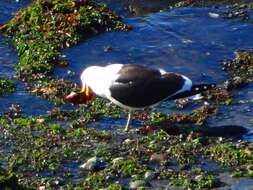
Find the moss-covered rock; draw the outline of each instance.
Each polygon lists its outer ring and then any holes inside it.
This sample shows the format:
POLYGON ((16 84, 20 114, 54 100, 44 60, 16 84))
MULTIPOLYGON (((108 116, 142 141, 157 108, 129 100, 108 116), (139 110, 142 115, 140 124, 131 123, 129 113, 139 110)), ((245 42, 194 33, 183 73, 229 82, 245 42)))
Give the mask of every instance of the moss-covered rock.
POLYGON ((223 83, 226 89, 230 90, 242 87, 250 83, 252 83, 253 79, 253 50, 249 49, 247 50, 239 50, 235 52, 235 58, 231 60, 228 60, 224 61, 224 71, 226 71, 229 75, 229 79, 223 83))
POLYGON ((66 66, 67 64, 60 51, 64 48, 72 46, 85 39, 103 32, 110 31, 125 31, 130 30, 128 26, 123 24, 120 18, 104 5, 99 5, 90 0, 85 1, 73 0, 56 0, 52 1, 46 0, 35 0, 27 7, 19 11, 11 21, 0 28, 0 31, 12 37, 20 60, 16 66, 16 71, 18 78, 29 83, 30 90, 36 94, 58 103, 62 103, 62 95, 68 94, 71 90, 75 90, 75 85, 70 84, 70 82, 62 80, 54 79, 51 76, 53 69, 57 66, 66 66))

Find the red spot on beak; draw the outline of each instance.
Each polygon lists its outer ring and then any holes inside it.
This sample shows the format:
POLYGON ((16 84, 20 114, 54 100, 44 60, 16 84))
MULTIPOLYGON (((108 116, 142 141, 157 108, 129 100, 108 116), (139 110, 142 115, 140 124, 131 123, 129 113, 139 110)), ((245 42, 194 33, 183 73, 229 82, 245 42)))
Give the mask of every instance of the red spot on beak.
POLYGON ((75 93, 77 92, 72 92, 64 98, 65 103, 66 102, 76 104, 74 105, 81 104, 85 104, 94 99, 95 97, 95 93, 86 85, 82 88, 81 92, 75 93))

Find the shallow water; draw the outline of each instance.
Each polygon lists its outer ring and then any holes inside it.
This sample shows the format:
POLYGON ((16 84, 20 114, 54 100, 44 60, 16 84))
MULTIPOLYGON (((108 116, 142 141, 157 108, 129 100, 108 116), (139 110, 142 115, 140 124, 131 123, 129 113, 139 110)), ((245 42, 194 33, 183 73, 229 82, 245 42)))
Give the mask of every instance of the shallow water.
MULTIPOLYGON (((222 66, 221 62, 223 59, 232 58, 234 50, 253 47, 253 41, 248 39, 253 39, 253 25, 249 23, 238 20, 231 20, 225 19, 221 16, 217 18, 211 18, 208 14, 209 12, 222 14, 226 9, 208 8, 181 8, 157 13, 153 13, 146 16, 130 18, 125 18, 124 21, 134 27, 133 31, 129 32, 119 32, 102 34, 88 40, 72 48, 66 49, 64 53, 71 64, 65 69, 55 69, 56 76, 80 82, 79 77, 80 72, 86 67, 90 65, 104 65, 117 62, 122 63, 126 63, 143 64, 154 67, 160 67, 169 71, 178 72, 186 75, 193 79, 195 83, 208 82, 214 82, 218 84, 226 79, 226 74, 222 70, 222 66), (67 70, 75 71, 76 75, 72 77, 68 76, 67 70)), ((252 127, 253 91, 253 86, 251 85, 240 90, 233 106, 223 106, 220 110, 220 114, 210 120, 210 124, 214 126, 225 125, 238 125, 250 128, 252 127)), ((0 106, 1 112, 5 111, 12 103, 20 104, 25 114, 44 114, 55 106, 45 100, 30 95, 25 91, 22 83, 17 81, 17 91, 9 96, 0 97, 0 106)), ((4 77, 13 78, 15 74, 14 66, 18 59, 14 50, 1 35, 0 37, 0 77, 4 77)), ((0 14, 0 22, 3 23, 12 17, 13 13, 21 7, 26 5, 29 1, 1 1, 0 14)), ((157 110, 168 112, 177 111, 172 103, 165 102, 157 110)), ((125 122, 121 119, 112 122, 110 118, 103 120, 97 124, 99 128, 106 123, 118 125, 125 122)))

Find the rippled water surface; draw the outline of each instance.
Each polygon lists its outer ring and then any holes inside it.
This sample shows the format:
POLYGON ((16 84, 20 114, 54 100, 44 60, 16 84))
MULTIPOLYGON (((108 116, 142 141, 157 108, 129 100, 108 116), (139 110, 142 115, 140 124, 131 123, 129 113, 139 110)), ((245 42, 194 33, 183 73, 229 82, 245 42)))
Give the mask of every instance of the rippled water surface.
MULTIPOLYGON (((133 26, 133 31, 129 32, 119 32, 102 34, 88 40, 72 48, 66 49, 64 53, 70 62, 70 66, 65 69, 56 69, 54 75, 75 81, 79 81, 79 74, 86 66, 93 65, 103 65, 116 62, 125 63, 143 64, 154 67, 160 67, 170 71, 178 72, 188 76, 198 83, 203 82, 209 82, 222 83, 226 78, 226 74, 222 70, 222 60, 233 57, 233 53, 236 49, 253 48, 253 25, 249 23, 234 19, 231 20, 220 17, 216 18, 211 18, 208 13, 212 12, 221 14, 226 10, 211 8, 180 8, 170 11, 166 11, 158 13, 153 13, 143 17, 125 18, 123 21, 133 26), (74 71, 77 74, 73 77, 67 76, 68 70, 74 71)), ((209 121, 213 126, 226 125, 239 125, 252 128, 253 90, 253 86, 251 85, 236 92, 238 95, 233 105, 228 107, 222 107, 219 114, 209 121)), ((32 96, 25 92, 23 84, 17 81, 17 91, 10 96, 0 97, 0 107, 1 111, 6 110, 13 103, 21 104, 26 114, 43 114, 55 106, 42 99, 32 96)), ((7 43, 6 39, 0 36, 0 77, 4 77, 13 78, 15 73, 14 66, 18 58, 13 48, 7 43)), ((0 2, 0 23, 5 22, 12 17, 13 13, 21 7, 26 5, 29 1, 22 1, 18 2, 5 0, 0 2)), ((174 107, 165 102, 158 109, 169 112, 175 111, 174 107)), ((110 123, 106 119, 100 122, 110 123)))

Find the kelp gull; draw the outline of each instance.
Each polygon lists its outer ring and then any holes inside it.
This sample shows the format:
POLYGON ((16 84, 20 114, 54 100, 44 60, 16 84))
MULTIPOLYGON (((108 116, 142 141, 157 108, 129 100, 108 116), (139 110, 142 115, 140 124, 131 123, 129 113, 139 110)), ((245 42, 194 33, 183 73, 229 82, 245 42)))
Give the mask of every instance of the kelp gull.
MULTIPOLYGON (((142 110, 148 107, 153 106, 165 100, 173 100, 195 95, 214 87, 214 84, 207 84, 193 85, 191 80, 187 77, 183 75, 166 71, 159 69, 150 68, 146 66, 133 64, 112 64, 105 66, 91 66, 85 69, 81 75, 82 91, 77 95, 82 98, 78 100, 78 103, 85 103, 91 100, 96 95, 108 99, 115 104, 129 111, 127 123, 124 130, 128 131, 134 110, 142 110)), ((67 101, 74 103, 77 99, 73 98, 75 95, 73 94, 67 97, 67 101)))

